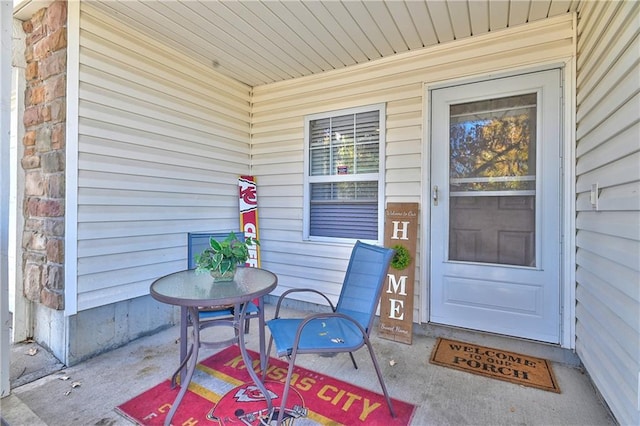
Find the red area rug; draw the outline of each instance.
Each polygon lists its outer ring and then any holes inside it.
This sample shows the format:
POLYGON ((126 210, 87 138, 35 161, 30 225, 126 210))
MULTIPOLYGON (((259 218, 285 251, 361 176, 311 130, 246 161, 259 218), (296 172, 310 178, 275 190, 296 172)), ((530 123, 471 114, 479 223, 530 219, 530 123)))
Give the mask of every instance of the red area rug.
MULTIPOLYGON (((192 424, 207 425, 225 425, 229 424, 260 425, 267 404, 249 376, 237 346, 232 346, 200 362, 187 392, 172 421, 174 425, 192 424)), ((297 366, 293 374, 291 390, 287 401, 286 414, 290 420, 285 424, 320 425, 409 425, 416 406, 396 399, 392 400, 397 418, 391 417, 383 395, 297 366)), ((123 415, 141 425, 162 425, 167 414, 180 388, 171 389, 169 379, 115 408, 123 415)), ((279 401, 287 371, 287 363, 271 357, 265 386, 271 393, 275 406, 279 406, 279 401)), ((257 365, 258 354, 250 351, 252 358, 257 365)), ((376 374, 373 370, 369 373, 364 368, 360 374, 376 374)))

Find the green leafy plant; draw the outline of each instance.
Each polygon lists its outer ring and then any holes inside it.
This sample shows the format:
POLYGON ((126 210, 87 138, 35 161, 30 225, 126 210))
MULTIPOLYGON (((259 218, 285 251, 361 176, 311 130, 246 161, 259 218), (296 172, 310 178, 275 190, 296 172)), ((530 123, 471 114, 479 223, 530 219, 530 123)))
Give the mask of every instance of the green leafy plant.
POLYGON ((391 261, 391 267, 397 270, 402 270, 408 267, 411 262, 411 256, 409 250, 402 245, 398 244, 391 247, 396 251, 391 261))
POLYGON ((235 233, 231 232, 223 241, 218 241, 211 236, 209 243, 210 247, 206 248, 203 252, 195 257, 197 267, 196 272, 209 272, 216 271, 221 275, 234 271, 238 264, 245 264, 249 256, 249 248, 253 245, 260 245, 257 239, 249 237, 243 240, 238 239, 235 233))

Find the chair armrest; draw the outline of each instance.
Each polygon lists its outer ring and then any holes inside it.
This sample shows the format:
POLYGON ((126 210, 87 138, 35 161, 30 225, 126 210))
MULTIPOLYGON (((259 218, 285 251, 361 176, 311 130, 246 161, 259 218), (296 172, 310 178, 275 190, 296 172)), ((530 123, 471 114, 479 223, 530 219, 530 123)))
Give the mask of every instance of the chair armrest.
POLYGON ((279 312, 281 305, 283 301, 289 294, 297 292, 309 292, 317 294, 324 298, 328 303, 331 308, 332 312, 335 312, 336 308, 329 298, 323 293, 319 291, 314 289, 304 288, 296 288, 294 289, 290 289, 281 294, 278 300, 276 307, 274 318, 279 318, 279 312))

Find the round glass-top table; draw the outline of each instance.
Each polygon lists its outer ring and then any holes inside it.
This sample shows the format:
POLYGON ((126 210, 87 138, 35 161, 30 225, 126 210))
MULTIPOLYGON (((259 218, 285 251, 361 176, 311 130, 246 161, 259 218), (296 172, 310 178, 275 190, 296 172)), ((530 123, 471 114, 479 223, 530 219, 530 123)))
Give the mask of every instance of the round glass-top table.
MULTIPOLYGON (((266 365, 265 334, 264 311, 262 307, 262 297, 277 288, 277 276, 271 272, 260 268, 239 267, 232 281, 215 282, 209 273, 198 273, 194 270, 186 270, 170 274, 155 280, 150 287, 150 293, 153 298, 161 302, 181 307, 181 344, 180 365, 172 377, 172 385, 175 385, 177 375, 183 372, 186 365, 186 372, 181 377, 180 390, 165 420, 165 425, 170 425, 173 417, 188 388, 197 364, 199 348, 203 346, 215 348, 238 343, 245 365, 252 366, 252 361, 246 349, 244 338, 244 325, 247 320, 247 308, 250 301, 258 299, 258 307, 260 350, 260 365, 262 370, 266 365), (228 325, 234 328, 234 338, 212 343, 200 341, 200 330, 213 325, 228 325), (199 316, 200 308, 229 307, 233 307, 233 318, 209 320, 201 324, 199 316), (192 324, 192 343, 187 353, 186 347, 187 327, 192 324)), ((252 379, 263 394, 269 411, 273 413, 273 407, 269 393, 253 368, 246 368, 252 379)))
POLYGON ((152 297, 159 301, 169 304, 188 307, 215 306, 231 305, 245 302, 269 293, 277 287, 277 276, 271 272, 260 268, 239 267, 237 270, 233 281, 214 282, 212 277, 207 273, 199 273, 194 270, 186 270, 170 274, 160 278, 151 284, 150 290, 152 297))

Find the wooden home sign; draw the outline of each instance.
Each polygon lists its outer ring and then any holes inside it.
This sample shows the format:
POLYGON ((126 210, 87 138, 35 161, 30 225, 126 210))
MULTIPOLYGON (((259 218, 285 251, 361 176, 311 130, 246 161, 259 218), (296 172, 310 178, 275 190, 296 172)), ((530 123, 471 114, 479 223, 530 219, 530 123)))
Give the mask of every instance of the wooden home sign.
POLYGON ((418 214, 419 207, 418 203, 388 203, 385 212, 385 247, 394 248, 396 253, 388 272, 387 281, 383 289, 380 302, 380 313, 379 332, 380 336, 386 339, 408 344, 412 343, 413 310, 416 248, 417 242, 418 214))

